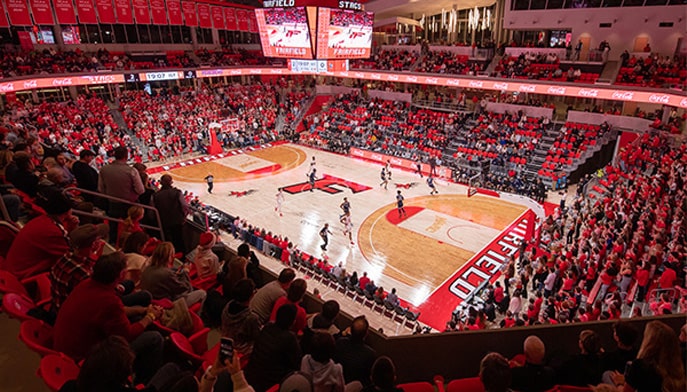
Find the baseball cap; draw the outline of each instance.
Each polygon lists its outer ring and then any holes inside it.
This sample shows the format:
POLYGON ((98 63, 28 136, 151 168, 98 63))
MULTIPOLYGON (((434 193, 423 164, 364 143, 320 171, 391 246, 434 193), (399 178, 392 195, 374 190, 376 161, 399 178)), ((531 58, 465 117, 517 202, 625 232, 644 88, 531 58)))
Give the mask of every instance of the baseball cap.
POLYGON ((77 227, 69 233, 70 242, 73 248, 78 249, 90 247, 97 239, 103 238, 107 238, 109 232, 109 228, 107 224, 100 224, 96 225, 92 224, 86 224, 77 227))

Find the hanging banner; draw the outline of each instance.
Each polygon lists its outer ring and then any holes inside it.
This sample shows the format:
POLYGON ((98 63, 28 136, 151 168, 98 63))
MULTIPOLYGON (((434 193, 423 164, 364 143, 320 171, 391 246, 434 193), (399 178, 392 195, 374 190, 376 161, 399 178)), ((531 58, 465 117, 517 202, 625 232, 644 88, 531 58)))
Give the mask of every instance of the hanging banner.
POLYGON ((248 12, 245 10, 241 9, 237 9, 236 12, 238 28, 239 31, 243 31, 245 32, 249 31, 249 19, 248 12))
POLYGON ((148 0, 133 0, 133 11, 135 18, 136 24, 151 24, 150 10, 149 9, 148 0))
POLYGON ((24 0, 5 0, 5 7, 8 13, 11 25, 16 26, 31 26, 32 24, 27 2, 24 0))
POLYGON ((133 24, 133 15, 130 0, 114 0, 116 9, 117 21, 118 23, 127 24, 133 24))
POLYGON ((169 25, 183 25, 183 17, 181 8, 181 4, 180 0, 167 0, 166 2, 167 6, 167 10, 169 18, 169 25))
MULTIPOLYGON (((98 19, 100 23, 111 24, 116 23, 116 20, 113 7, 112 0, 95 0, 97 9, 98 19)), ((84 2, 89 0, 76 0, 78 1, 82 1, 84 2)), ((81 15, 79 12, 79 16, 81 19, 81 15)), ((82 19, 81 22, 85 22, 82 19)))
POLYGON ((150 0, 150 6, 152 14, 152 20, 153 24, 160 25, 167 25, 167 15, 165 3, 165 0, 150 0))
POLYGON ((224 30, 225 28, 225 24, 224 11, 223 7, 219 6, 212 6, 211 9, 211 14, 214 28, 224 30))
MULTIPOLYGON (((17 34, 19 41, 21 49, 27 51, 31 51, 34 49, 33 42, 31 38, 30 32, 26 31, 18 31, 17 34)), ((27 85, 27 82, 24 82, 24 85, 27 85)), ((29 81, 28 85, 30 86, 31 84, 29 81)))
POLYGON ((226 30, 234 31, 238 29, 237 25, 235 9, 233 8, 224 8, 225 20, 225 26, 226 30))
POLYGON ((257 19, 254 11, 250 10, 252 11, 246 11, 248 12, 250 25, 249 26, 249 32, 253 33, 257 33, 258 32, 258 28, 257 19))
POLYGON ((185 1, 181 3, 181 4, 184 17, 185 25, 189 27, 193 27, 198 26, 198 20, 196 10, 196 3, 191 1, 185 1))
MULTIPOLYGON (((72 0, 52 0, 53 7, 57 18, 58 24, 72 25, 76 24, 76 16, 74 10, 74 6, 72 0)), ((91 7, 92 10, 92 4, 91 7)))
POLYGON ((54 20, 51 7, 49 0, 30 0, 31 8, 35 24, 40 25, 54 25, 54 20))
POLYGON ((203 28, 212 28, 212 20, 210 12, 210 5, 205 3, 197 3, 198 17, 199 26, 203 28))
POLYGON ((3 2, 0 2, 0 27, 9 27, 9 22, 8 20, 4 9, 3 2))

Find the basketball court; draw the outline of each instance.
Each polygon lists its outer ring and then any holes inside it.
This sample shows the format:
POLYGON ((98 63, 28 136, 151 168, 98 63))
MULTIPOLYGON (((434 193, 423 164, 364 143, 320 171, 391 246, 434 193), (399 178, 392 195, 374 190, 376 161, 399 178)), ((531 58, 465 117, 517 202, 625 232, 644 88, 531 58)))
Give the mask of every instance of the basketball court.
POLYGON ((467 196, 467 187, 439 179, 435 181, 439 194, 432 196, 424 178, 415 173, 394 168, 387 189, 380 187, 381 164, 322 151, 298 145, 285 143, 229 152, 211 157, 198 158, 172 166, 157 167, 155 178, 165 172, 172 175, 178 188, 192 192, 204 202, 272 233, 284 235, 301 250, 318 258, 327 258, 332 266, 341 262, 348 272, 367 273, 374 283, 388 291, 395 287, 400 298, 424 311, 420 320, 438 329, 439 320, 445 320, 456 305, 448 299, 448 283, 490 247, 502 243, 508 229, 516 228, 523 236, 528 210, 535 209, 526 198, 510 195, 483 195, 467 196), (350 201, 353 226, 353 246, 343 232, 344 226, 338 221, 342 212, 339 206, 345 196, 350 201), (331 233, 327 253, 320 250, 319 230, 329 222, 331 233), (318 181, 312 192, 307 177, 313 155, 315 157, 318 181), (399 189, 404 197, 407 216, 400 218, 396 206, 396 194, 399 189), (275 210, 277 188, 283 188, 285 197, 281 218, 275 210), (211 173, 215 179, 213 194, 208 194, 203 178, 211 173))

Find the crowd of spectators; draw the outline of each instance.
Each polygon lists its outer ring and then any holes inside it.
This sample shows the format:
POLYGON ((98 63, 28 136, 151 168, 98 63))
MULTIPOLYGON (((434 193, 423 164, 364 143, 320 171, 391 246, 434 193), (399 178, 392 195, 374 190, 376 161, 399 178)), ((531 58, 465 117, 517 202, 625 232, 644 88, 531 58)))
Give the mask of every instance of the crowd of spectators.
POLYGON ((351 61, 351 68, 358 68, 380 70, 402 71, 406 70, 410 70, 418 59, 420 55, 416 52, 405 50, 381 50, 381 51, 373 55, 368 59, 355 60, 351 61))
POLYGON ((495 68, 491 76, 496 77, 561 81, 585 83, 594 83, 600 74, 597 73, 588 73, 582 72, 580 68, 575 69, 571 65, 567 70, 561 69, 559 57, 552 53, 531 53, 523 53, 518 56, 503 56, 499 63, 495 68))
POLYGON ((268 64, 268 59, 263 56, 262 52, 248 51, 241 49, 237 50, 225 47, 222 50, 212 51, 205 49, 200 49, 195 52, 195 54, 201 61, 201 65, 210 66, 225 66, 248 65, 264 65, 268 64))
POLYGON ((621 56, 622 65, 615 83, 617 84, 646 86, 651 87, 660 87, 664 86, 671 87, 684 85, 687 80, 687 59, 684 57, 679 57, 661 56, 655 53, 643 58, 638 58, 629 54, 626 50, 621 56))

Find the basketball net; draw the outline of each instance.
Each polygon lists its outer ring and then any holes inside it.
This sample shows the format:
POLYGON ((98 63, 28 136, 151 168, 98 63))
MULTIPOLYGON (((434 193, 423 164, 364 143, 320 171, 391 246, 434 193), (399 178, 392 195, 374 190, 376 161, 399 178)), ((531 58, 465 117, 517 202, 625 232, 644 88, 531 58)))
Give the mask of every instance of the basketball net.
POLYGON ((481 175, 481 174, 478 173, 470 177, 468 183, 467 197, 469 198, 477 194, 478 190, 476 186, 477 181, 481 175))

